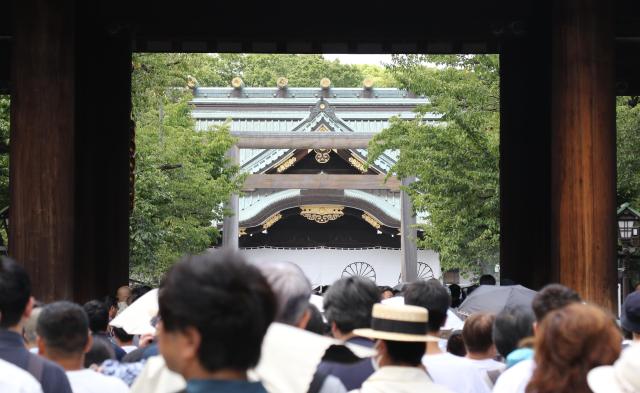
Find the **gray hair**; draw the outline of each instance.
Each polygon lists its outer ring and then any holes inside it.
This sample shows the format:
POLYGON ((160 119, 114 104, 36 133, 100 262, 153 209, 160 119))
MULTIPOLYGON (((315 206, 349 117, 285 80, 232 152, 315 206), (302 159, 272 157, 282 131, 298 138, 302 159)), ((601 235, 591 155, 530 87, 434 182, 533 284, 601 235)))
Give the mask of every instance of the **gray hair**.
POLYGON ((296 325, 309 307, 309 301, 311 293, 311 285, 308 279, 299 267, 293 263, 289 262, 272 262, 256 264, 269 283, 276 298, 277 306, 276 321, 290 325, 296 325))

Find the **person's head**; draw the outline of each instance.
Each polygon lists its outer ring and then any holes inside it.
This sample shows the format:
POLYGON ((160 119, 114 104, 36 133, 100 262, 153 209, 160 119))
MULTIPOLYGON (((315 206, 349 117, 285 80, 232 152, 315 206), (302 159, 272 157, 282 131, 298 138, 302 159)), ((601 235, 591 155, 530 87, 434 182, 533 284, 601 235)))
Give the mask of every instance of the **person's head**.
POLYGON ((457 331, 452 332, 447 341, 446 351, 450 353, 457 356, 463 357, 467 354, 462 335, 462 331, 457 331))
POLYGON ((462 334, 465 346, 468 354, 477 358, 494 358, 496 355, 496 350, 492 340, 493 327, 495 319, 495 315, 488 313, 475 313, 466 319, 463 329, 462 334))
POLYGON ((385 340, 378 340, 375 347, 377 350, 381 358, 387 360, 380 363, 380 366, 388 365, 416 367, 420 366, 423 355, 424 357, 425 346, 425 342, 408 342, 385 340))
POLYGON ((581 298, 576 291, 560 284, 549 284, 540 290, 533 299, 532 306, 537 322, 540 323, 547 314, 553 311, 572 303, 577 303, 581 302, 581 298))
POLYGON ((87 351, 84 357, 84 367, 89 368, 94 365, 99 366, 106 360, 112 360, 116 359, 115 352, 113 347, 108 339, 100 336, 93 336, 91 342, 88 352, 87 351))
POLYGON ((15 328, 30 316, 33 305, 33 300, 31 296, 31 284, 30 279, 25 269, 20 265, 11 259, 4 256, 0 258, 0 329, 6 329, 15 328))
POLYGON ((533 324, 536 320, 532 310, 524 307, 516 306, 507 306, 501 312, 497 314, 493 328, 493 340, 499 354, 505 358, 513 351, 518 348, 518 343, 525 338, 533 336, 533 324))
POLYGON ((116 298, 118 303, 122 302, 126 302, 127 300, 131 295, 131 290, 129 286, 122 286, 117 289, 116 296, 116 298))
POLYGON ((81 368, 85 352, 89 350, 91 343, 89 328, 89 320, 82 306, 66 301, 59 301, 47 305, 43 307, 38 318, 37 327, 39 354, 60 363, 65 367, 69 364, 61 361, 66 360, 75 360, 77 363, 76 367, 81 368))
POLYGON ((324 335, 328 334, 329 329, 327 325, 324 321, 321 313, 315 305, 309 304, 310 317, 305 329, 306 330, 313 332, 320 335, 324 335))
POLYGON ((309 304, 311 293, 311 285, 308 279, 299 267, 293 263, 289 262, 272 262, 270 263, 263 263, 257 266, 267 280, 275 296, 277 307, 275 321, 302 328, 305 328, 309 318, 309 304))
POLYGON ((394 296, 394 292, 392 288, 388 286, 381 286, 380 288, 379 286, 380 295, 380 299, 382 300, 390 298, 394 296))
POLYGON ((448 291, 437 279, 431 279, 427 281, 419 281, 408 284, 405 288, 404 299, 406 305, 414 305, 426 308, 429 313, 429 333, 437 333, 446 322, 447 312, 451 303, 451 299, 448 291))
POLYGON ((109 309, 107 305, 103 302, 98 300, 92 300, 84 304, 83 308, 87 315, 89 320, 89 327, 92 333, 102 333, 106 331, 108 327, 109 321, 109 309))
POLYGON ((129 345, 132 343, 134 336, 130 334, 128 334, 123 328, 119 328, 117 327, 113 329, 114 336, 118 345, 121 346, 125 345, 129 345))
POLYGON ((598 366, 611 364, 620 356, 622 336, 613 318, 598 307, 576 302, 550 312, 538 325, 535 344, 535 357, 536 367, 530 382, 527 388, 527 392, 545 393, 584 392, 590 392, 586 379, 588 371, 598 366))
POLYGON ((142 284, 141 285, 137 285, 130 290, 131 295, 126 299, 127 306, 131 304, 148 292, 152 290, 152 287, 142 284))
POLYGON ((631 292, 626 298, 622 306, 621 323, 622 328, 631 333, 632 333, 634 340, 640 340, 640 292, 631 292))
POLYGON ((106 296, 103 301, 107 307, 108 308, 108 312, 109 320, 110 320, 114 319, 118 312, 118 303, 117 299, 111 296, 106 296))
POLYGON ((380 296, 377 288, 374 282, 366 278, 355 276, 341 278, 334 283, 324 295, 323 305, 325 316, 331 326, 333 335, 339 338, 344 335, 348 335, 355 329, 368 327, 371 323, 372 306, 380 301, 380 296))
POLYGON ((164 279, 159 292, 159 302, 158 345, 168 367, 188 379, 196 375, 208 374, 223 370, 241 373, 256 365, 260 356, 262 341, 268 327, 273 320, 276 312, 276 302, 272 291, 266 279, 255 266, 248 264, 240 254, 229 251, 216 251, 186 257, 172 266, 164 279))
POLYGON ((26 343, 27 347, 32 348, 37 348, 37 334, 36 330, 37 326, 37 321, 40 313, 43 307, 37 307, 32 310, 31 314, 24 324, 23 336, 26 343))
POLYGON ((450 284, 449 287, 448 286, 451 298, 451 307, 455 307, 454 308, 459 306, 461 302, 461 296, 462 292, 460 286, 456 284, 450 284))
POLYGON ((481 276, 479 280, 479 285, 496 285, 496 278, 489 274, 485 274, 481 276))
POLYGON ((438 341, 438 339, 427 335, 428 329, 428 311, 422 307, 407 305, 393 305, 376 303, 373 307, 370 328, 362 328, 354 329, 353 334, 377 340, 375 346, 378 353, 376 359, 379 367, 390 366, 401 366, 416 367, 421 366, 421 362, 425 349, 425 342, 432 341, 438 341))

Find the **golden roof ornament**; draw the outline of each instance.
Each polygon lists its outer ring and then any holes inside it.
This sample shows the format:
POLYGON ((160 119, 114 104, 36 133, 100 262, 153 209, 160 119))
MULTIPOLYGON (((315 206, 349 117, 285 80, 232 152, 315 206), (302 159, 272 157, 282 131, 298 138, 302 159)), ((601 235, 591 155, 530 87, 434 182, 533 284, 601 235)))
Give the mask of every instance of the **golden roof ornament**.
POLYGON ((328 78, 322 78, 320 82, 320 85, 323 90, 326 90, 330 88, 331 86, 331 80, 328 78))
POLYGON ((287 78, 285 77, 279 77, 277 80, 276 84, 278 88, 282 90, 287 88, 289 82, 287 78))
POLYGON ((369 90, 370 90, 373 88, 374 84, 374 80, 371 78, 366 78, 365 80, 364 78, 363 85, 364 89, 369 90))
POLYGON ((244 87, 244 83, 241 77, 234 77, 231 82, 232 87, 235 89, 240 89, 244 87))

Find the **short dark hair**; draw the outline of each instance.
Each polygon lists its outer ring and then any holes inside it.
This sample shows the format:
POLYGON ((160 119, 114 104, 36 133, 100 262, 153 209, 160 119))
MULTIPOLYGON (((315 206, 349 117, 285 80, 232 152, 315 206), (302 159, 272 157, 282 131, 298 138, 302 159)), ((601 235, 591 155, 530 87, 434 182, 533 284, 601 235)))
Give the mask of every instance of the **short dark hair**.
POLYGON ((431 280, 412 282, 406 286, 404 296, 405 304, 423 307, 428 310, 428 322, 429 332, 437 332, 444 324, 446 320, 448 310, 451 304, 451 298, 447 289, 437 279, 429 279, 431 280))
POLYGON ((407 364, 411 366, 419 366, 424 355, 425 351, 425 346, 424 342, 405 342, 384 340, 387 349, 387 353, 394 364, 407 364))
POLYGON ((89 368, 92 364, 100 365, 106 360, 112 360, 116 359, 115 352, 111 342, 107 339, 100 336, 93 336, 93 341, 90 349, 85 355, 84 367, 89 368))
POLYGON ((537 321, 541 322, 544 317, 550 312, 564 307, 569 304, 582 302, 582 300, 577 292, 572 289, 560 284, 549 284, 540 290, 533 299, 532 306, 537 321))
POLYGON ((103 302, 98 300, 92 300, 86 303, 85 303, 83 307, 88 317, 89 321, 89 327, 92 333, 97 333, 106 331, 108 327, 109 319, 109 309, 107 305, 103 302))
POLYGON ((171 267, 163 281, 159 294, 159 310, 164 329, 168 331, 181 331, 189 327, 197 329, 201 336, 201 342, 198 351, 198 359, 205 370, 212 371, 226 368, 245 370, 255 366, 259 360, 263 338, 276 313, 276 302, 272 291, 266 279, 255 266, 250 265, 240 254, 225 250, 219 250, 185 258, 171 267))
POLYGON ((127 342, 133 340, 133 335, 127 333, 124 329, 119 327, 114 327, 113 330, 114 336, 120 340, 120 341, 127 342))
POLYGON ((467 351, 473 353, 480 353, 485 352, 492 346, 493 342, 492 336, 493 326, 495 319, 495 315, 488 313, 475 313, 466 319, 465 322, 462 333, 463 338, 467 351))
POLYGON ((87 315, 83 308, 77 304, 66 301, 59 301, 47 305, 43 307, 38 318, 36 332, 43 339, 48 349, 63 356, 79 354, 83 352, 88 341, 89 333, 89 323, 87 315))
POLYGON ((127 304, 129 305, 131 304, 148 292, 152 290, 152 287, 148 285, 144 284, 140 284, 130 289, 130 291, 131 295, 127 298, 127 304))
POLYGON ((372 310, 374 304, 380 301, 380 294, 374 282, 366 278, 355 276, 351 276, 340 279, 333 283, 327 292, 325 293, 323 303, 325 316, 330 323, 334 323, 339 330, 344 333, 348 333, 358 328, 366 328, 370 326, 372 310))
POLYGON ((315 305, 309 304, 308 308, 310 312, 310 318, 305 330, 313 332, 320 335, 324 335, 328 333, 329 329, 327 325, 323 320, 322 314, 315 305))
POLYGON ((22 266, 11 259, 4 256, 0 258, 0 327, 5 329, 17 325, 20 321, 31 296, 31 284, 30 279, 26 271, 22 266))
POLYGON ((485 274, 480 277, 479 282, 480 285, 496 285, 496 278, 489 274, 485 274))
POLYGON ((446 351, 454 355, 462 357, 466 356, 466 350, 463 339, 461 330, 453 331, 447 340, 446 351))
POLYGON ((493 335, 493 341, 499 354, 506 358, 512 352, 518 348, 518 344, 522 339, 533 336, 533 325, 535 317, 531 309, 524 307, 511 305, 506 307, 499 313, 498 313, 494 322, 493 335))

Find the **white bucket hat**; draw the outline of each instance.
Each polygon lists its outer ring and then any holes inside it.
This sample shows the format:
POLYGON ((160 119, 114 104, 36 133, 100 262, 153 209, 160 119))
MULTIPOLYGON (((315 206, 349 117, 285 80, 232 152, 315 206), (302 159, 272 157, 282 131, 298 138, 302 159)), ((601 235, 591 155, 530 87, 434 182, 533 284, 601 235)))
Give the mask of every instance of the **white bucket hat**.
POLYGON ((640 344, 635 344, 623 351, 620 358, 615 362, 613 366, 602 366, 594 368, 588 373, 587 378, 588 385, 594 393, 640 393, 640 344))

